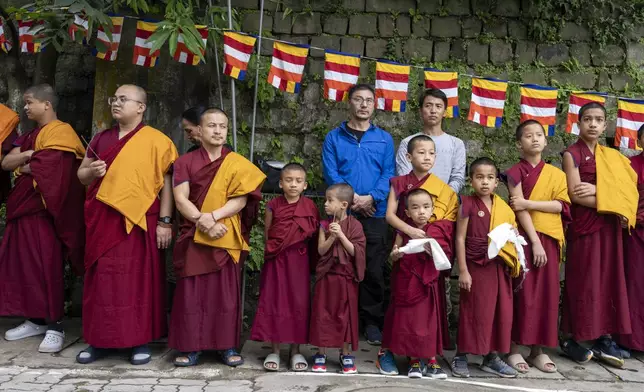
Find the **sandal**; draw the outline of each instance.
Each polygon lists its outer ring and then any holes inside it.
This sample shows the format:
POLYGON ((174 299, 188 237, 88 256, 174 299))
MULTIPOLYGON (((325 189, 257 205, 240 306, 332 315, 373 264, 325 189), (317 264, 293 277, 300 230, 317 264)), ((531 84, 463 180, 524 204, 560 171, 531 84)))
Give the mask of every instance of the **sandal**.
POLYGON ((93 362, 107 355, 107 350, 105 349, 96 348, 92 346, 88 346, 88 347, 79 352, 79 353, 76 357, 76 361, 80 364, 88 364, 93 362), (84 354, 89 354, 86 356, 82 355, 84 354))
POLYGON ((355 364, 355 357, 349 354, 345 355, 341 354, 340 357, 340 363, 342 367, 342 373, 345 374, 353 374, 357 373, 357 368, 355 364))
POLYGON ((517 353, 518 354, 512 354, 507 357, 507 364, 509 365, 517 371, 523 374, 528 373, 529 369, 528 363, 526 361, 521 354, 517 353), (523 369, 518 365, 525 365, 525 369, 523 369))
POLYGON ((130 361, 131 364, 137 366, 146 364, 150 362, 151 358, 151 353, 149 348, 146 344, 132 348, 132 355, 130 361))
POLYGON ((327 371, 326 362, 326 355, 325 355, 318 353, 312 357, 313 366, 312 367, 312 372, 314 372, 323 373, 327 371))
POLYGON ((518 374, 516 370, 511 367, 505 362, 502 360, 498 354, 493 354, 485 357, 481 366, 481 370, 498 376, 504 378, 516 378, 518 374))
POLYGON ((201 352, 190 352, 188 353, 183 353, 175 358, 174 363, 175 366, 182 367, 189 367, 197 365, 199 356, 201 355, 201 352), (184 359, 184 358, 188 360, 186 361, 180 361, 180 359, 184 359))
POLYGON ((271 353, 265 359, 263 363, 263 366, 265 370, 270 371, 279 371, 280 365, 280 358, 279 354, 271 353), (275 368, 269 367, 268 364, 272 364, 271 363, 276 365, 275 368))
POLYGON ((302 354, 298 353, 298 354, 293 355, 290 360, 290 364, 291 370, 297 372, 306 371, 308 368, 308 363, 305 358, 302 354), (298 368, 297 365, 304 365, 304 367, 302 367, 298 368))
POLYGON ((220 352, 222 361, 227 365, 231 367, 233 367, 240 366, 244 364, 244 361, 240 354, 233 348, 220 352), (240 358, 241 359, 234 361, 229 358, 236 356, 240 358))
POLYGON ((527 357, 526 360, 531 366, 535 367, 541 371, 545 373, 555 373, 558 371, 555 363, 551 360, 547 354, 543 353, 534 357, 527 357), (547 365, 551 365, 551 368, 548 368, 547 365))

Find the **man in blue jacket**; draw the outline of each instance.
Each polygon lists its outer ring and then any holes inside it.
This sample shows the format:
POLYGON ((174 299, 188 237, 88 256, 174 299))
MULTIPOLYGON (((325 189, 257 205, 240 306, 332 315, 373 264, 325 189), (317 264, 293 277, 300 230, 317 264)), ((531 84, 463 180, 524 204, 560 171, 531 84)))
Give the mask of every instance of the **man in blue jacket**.
POLYGON ((365 327, 368 344, 379 345, 382 338, 381 331, 384 321, 385 292, 384 267, 389 252, 386 246, 387 226, 385 219, 390 178, 395 174, 395 157, 393 140, 390 134, 370 123, 375 107, 375 91, 370 85, 358 84, 349 89, 349 121, 332 130, 325 138, 322 155, 325 181, 329 186, 338 183, 348 183, 355 189, 355 196, 351 211, 362 223, 367 242, 366 250, 367 266, 365 277, 360 286, 360 316, 365 327))

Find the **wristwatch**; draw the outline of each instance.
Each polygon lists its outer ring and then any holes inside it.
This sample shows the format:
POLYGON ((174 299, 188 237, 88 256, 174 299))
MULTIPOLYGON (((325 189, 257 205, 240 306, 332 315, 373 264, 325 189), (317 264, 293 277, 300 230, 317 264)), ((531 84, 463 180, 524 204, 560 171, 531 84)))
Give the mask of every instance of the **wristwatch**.
POLYGON ((170 225, 171 223, 172 225, 172 218, 168 216, 164 216, 166 217, 160 217, 158 220, 158 222, 170 225))

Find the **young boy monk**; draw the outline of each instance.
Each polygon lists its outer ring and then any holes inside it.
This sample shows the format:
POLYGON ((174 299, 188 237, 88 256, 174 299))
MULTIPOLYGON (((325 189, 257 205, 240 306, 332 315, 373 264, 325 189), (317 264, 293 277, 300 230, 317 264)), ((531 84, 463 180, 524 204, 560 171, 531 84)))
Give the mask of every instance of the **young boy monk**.
POLYGON ((320 348, 319 352, 313 356, 313 372, 326 372, 326 347, 340 348, 340 363, 344 374, 357 373, 355 357, 351 355, 349 344, 355 350, 359 349, 358 324, 358 286, 364 277, 366 260, 365 255, 366 240, 361 223, 355 217, 346 215, 354 197, 353 188, 344 182, 329 187, 326 192, 325 211, 329 218, 321 222, 318 243, 319 259, 316 268, 316 278, 311 316, 310 335, 310 343, 320 348))
POLYGON ((229 366, 240 366, 244 360, 237 351, 241 330, 241 266, 248 251, 249 234, 258 210, 261 197, 260 188, 266 176, 254 165, 243 157, 224 147, 228 129, 228 117, 221 109, 210 108, 203 113, 199 127, 200 148, 182 156, 174 163, 173 190, 177 207, 183 218, 181 223, 180 234, 174 249, 174 264, 177 282, 170 322, 168 346, 182 352, 175 359, 175 366, 192 366, 197 364, 199 354, 203 350, 219 350, 223 362, 229 366))
MULTIPOLYGON (((408 373, 409 378, 421 378, 426 370, 422 363, 423 359, 430 358, 430 378, 446 378, 446 374, 442 371, 435 358, 436 354, 442 354, 442 332, 439 320, 441 308, 439 300, 441 293, 438 288, 439 273, 434 264, 430 247, 426 245, 425 252, 413 254, 403 254, 398 250, 412 239, 408 235, 398 232, 394 241, 394 247, 391 256, 394 263, 391 282, 391 299, 385 319, 383 339, 383 346, 394 354, 411 357, 408 373)), ((433 198, 425 189, 419 188, 409 192, 406 198, 406 213, 415 227, 429 234, 431 226, 430 219, 433 214, 433 198)))
MULTIPOLYGON (((428 236, 437 240, 448 257, 451 258, 453 253, 453 237, 458 206, 458 199, 456 193, 445 183, 434 175, 428 173, 434 164, 436 155, 434 142, 428 135, 419 135, 409 140, 407 158, 412 166, 412 170, 409 174, 392 178, 390 188, 386 217, 389 224, 400 234, 413 239, 424 238, 428 236), (433 212, 429 218, 430 225, 427 231, 418 228, 405 212, 407 195, 418 189, 424 189, 432 196, 433 212)), ((387 349, 387 344, 383 344, 383 348, 379 351, 377 366, 382 374, 392 375, 399 374, 393 356, 387 349)), ((439 307, 437 311, 440 328, 440 336, 445 346, 449 339, 448 335, 445 296, 439 296, 439 307)), ((434 358, 430 358, 429 376, 435 378, 442 378, 446 376, 434 358)), ((444 277, 440 277, 437 282, 440 291, 445 293, 445 284, 444 277)))
POLYGON ((18 137, 13 143, 13 148, 2 160, 2 170, 16 172, 15 184, 6 201, 6 227, 0 248, 0 316, 18 316, 27 319, 22 324, 5 332, 5 339, 12 341, 34 336, 45 335, 38 349, 42 353, 54 353, 63 350, 64 332, 61 322, 64 314, 64 260, 70 260, 76 272, 83 273, 84 235, 83 206, 85 190, 76 175, 85 151, 80 139, 70 125, 57 119, 56 109, 58 100, 52 87, 48 85, 37 85, 28 89, 23 96, 27 117, 37 123, 37 128, 18 137))
POLYGON ((628 334, 632 332, 624 264, 622 226, 631 229, 635 226, 638 201, 637 176, 628 159, 616 150, 597 144, 606 127, 606 110, 600 103, 588 103, 579 109, 579 140, 563 152, 563 169, 566 174, 569 195, 572 202, 572 223, 568 226, 567 237, 565 280, 563 300, 562 331, 570 336, 561 343, 562 350, 575 361, 585 363, 594 356, 613 366, 622 367, 624 363, 622 352, 611 338, 611 334, 628 334), (591 352, 577 342, 595 340, 591 352))
MULTIPOLYGON (((630 236, 626 236, 624 249, 625 271, 626 276, 639 278, 632 278, 627 280, 627 288, 632 328, 632 334, 628 335, 621 335, 617 337, 620 345, 629 349, 640 351, 644 351, 644 281, 640 277, 644 277, 644 156, 644 152, 631 158, 631 165, 637 175, 637 186, 639 194, 639 198, 636 219, 636 227, 631 230, 630 236)), ((644 124, 638 129, 638 145, 644 148, 644 124)))
POLYGON ((570 200, 568 196, 565 174, 559 169, 544 162, 541 155, 547 144, 546 134, 542 125, 537 120, 527 120, 519 125, 516 130, 517 145, 522 155, 522 159, 505 173, 510 193, 510 204, 516 214, 521 234, 529 240, 530 245, 525 247, 526 263, 530 272, 526 274, 525 279, 521 277, 514 280, 514 304, 511 354, 508 358, 508 364, 521 373, 528 372, 528 362, 541 371, 549 373, 556 372, 556 364, 542 351, 542 346, 556 347, 558 342, 558 315, 560 291, 559 278, 559 269, 564 241, 564 225, 570 221, 570 200), (519 352, 519 345, 531 346, 530 355, 524 359, 519 352))
POLYGON ((515 216, 511 208, 494 192, 498 184, 498 171, 493 161, 488 158, 478 158, 471 164, 469 173, 475 193, 473 196, 461 196, 461 205, 458 215, 456 234, 456 254, 459 265, 460 304, 457 353, 452 362, 453 375, 459 377, 469 377, 467 354, 485 355, 481 370, 503 377, 517 377, 517 372, 502 360, 498 353, 508 353, 510 348, 512 321, 512 278, 519 275, 520 265, 517 259, 517 252, 512 244, 506 243, 499 256, 489 260, 488 255, 488 234, 499 225, 506 223, 516 227, 515 216))
POLYGON ((265 243, 264 263, 261 274, 259 301, 251 333, 251 340, 272 342, 272 353, 267 356, 264 362, 264 369, 271 371, 278 371, 280 366, 280 343, 290 343, 290 368, 295 371, 302 371, 308 368, 307 360, 300 354, 299 345, 308 343, 310 315, 310 260, 309 247, 319 227, 319 212, 314 202, 302 194, 307 187, 305 167, 297 163, 289 163, 281 169, 279 185, 284 195, 273 199, 266 205, 265 220, 265 243))

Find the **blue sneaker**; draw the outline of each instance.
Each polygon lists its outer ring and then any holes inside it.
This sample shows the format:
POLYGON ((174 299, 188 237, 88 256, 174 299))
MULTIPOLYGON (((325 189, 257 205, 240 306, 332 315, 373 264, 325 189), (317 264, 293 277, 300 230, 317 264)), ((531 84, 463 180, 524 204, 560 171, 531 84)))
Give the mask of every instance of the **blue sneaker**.
POLYGON ((381 349, 378 353, 378 356, 376 364, 381 374, 386 375, 398 375, 399 373, 395 361, 393 354, 390 351, 381 349))
POLYGON ((602 337, 597 339, 595 343, 592 348, 592 350, 594 357, 610 365, 621 369, 624 365, 624 361, 622 351, 613 340, 609 337, 602 337))
POLYGON ((381 345, 382 341, 382 334, 378 327, 373 325, 368 325, 365 329, 365 336, 368 344, 372 345, 377 346, 381 345))
POLYGON ((408 377, 411 378, 422 378, 423 374, 422 365, 420 360, 415 360, 410 363, 410 365, 408 371, 408 377))

